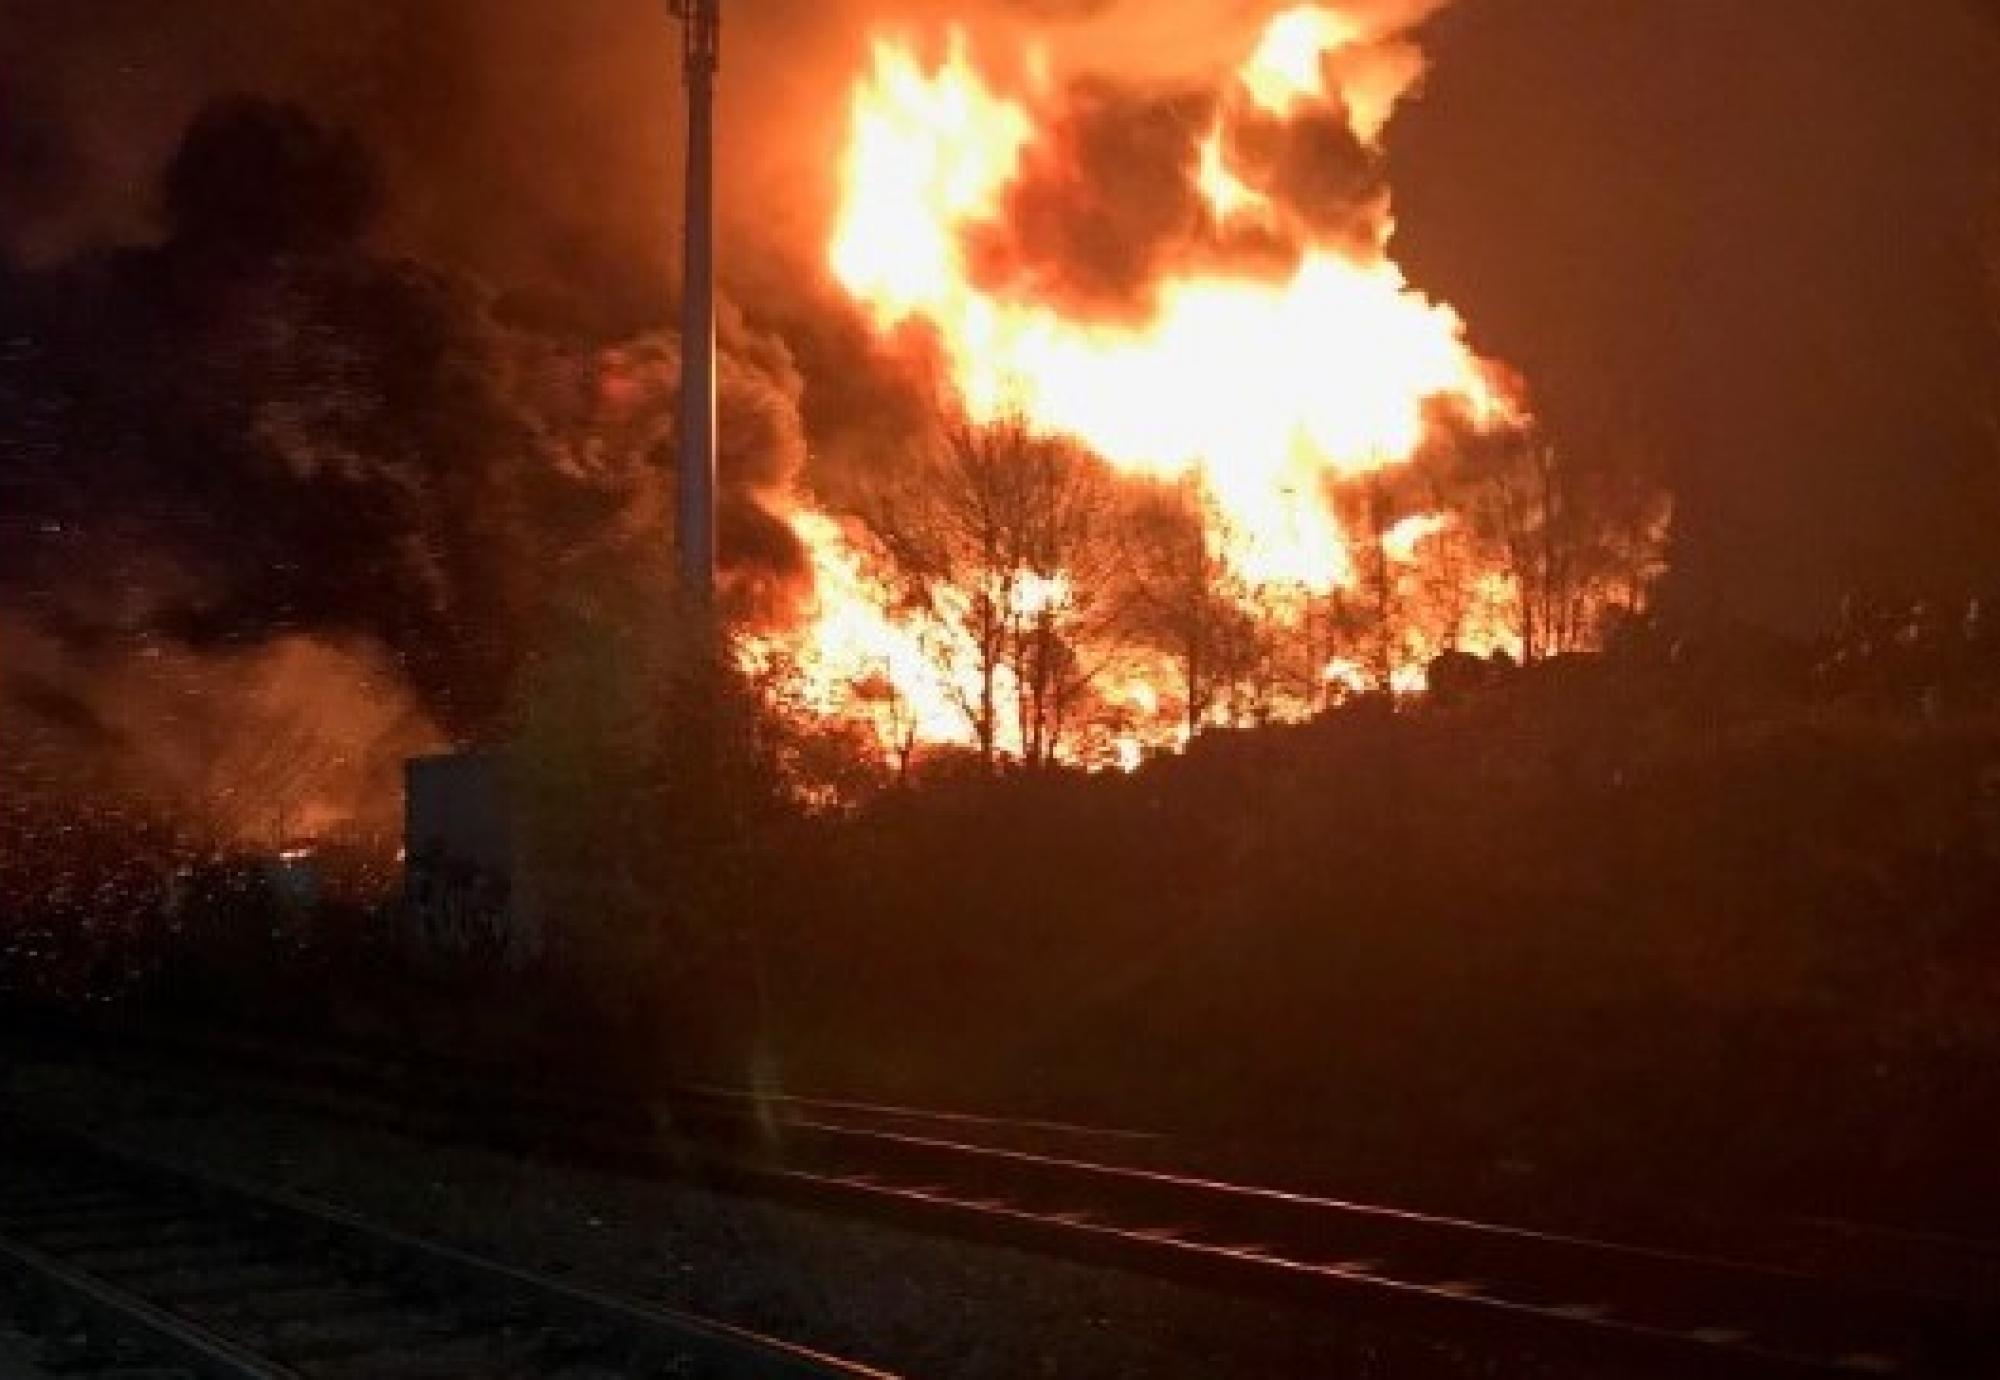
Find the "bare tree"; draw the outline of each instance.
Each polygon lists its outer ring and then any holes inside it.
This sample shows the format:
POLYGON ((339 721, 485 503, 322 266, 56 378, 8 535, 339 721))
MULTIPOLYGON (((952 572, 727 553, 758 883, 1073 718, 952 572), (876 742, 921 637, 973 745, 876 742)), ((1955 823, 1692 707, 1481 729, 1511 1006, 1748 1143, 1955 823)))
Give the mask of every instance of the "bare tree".
POLYGON ((1291 676, 1302 704, 1319 709, 1340 693, 1361 690, 1388 692, 1395 688, 1397 674, 1414 658, 1425 638, 1420 624, 1426 609, 1409 521, 1426 516, 1411 509, 1411 493, 1378 474, 1346 485, 1335 493, 1348 565, 1347 577, 1331 590, 1306 597, 1295 617, 1300 652, 1291 676))
POLYGON ((1426 506, 1440 519, 1437 531, 1423 542, 1422 560, 1418 563, 1416 597, 1428 656, 1460 650, 1481 608, 1482 561, 1477 536, 1463 514, 1453 511, 1454 495, 1448 482, 1434 473, 1428 478, 1424 488, 1426 506))
POLYGON ((998 750, 1001 707, 1001 678, 1008 650, 1008 621, 1022 561, 1020 494, 1011 479, 1014 460, 1033 440, 1021 423, 1014 421, 982 429, 963 424, 949 427, 937 451, 901 483, 877 494, 869 519, 889 559, 902 601, 942 633, 943 684, 966 716, 982 758, 991 766, 998 750))
POLYGON ((1524 660, 1533 661, 1588 646, 1611 608, 1638 609, 1658 572, 1672 506, 1639 451, 1632 443, 1606 442, 1589 451, 1560 447, 1543 432, 1524 432, 1471 448, 1465 477, 1470 518, 1505 573, 1514 595, 1514 627, 1524 660))
POLYGON ((1176 669, 1184 728, 1189 736, 1216 719, 1233 722, 1243 716, 1254 697, 1249 693, 1268 641, 1260 635, 1256 592, 1221 554, 1214 534, 1219 521, 1198 489, 1187 485, 1144 493, 1126 509, 1119 531, 1133 637, 1167 654, 1176 669))
POLYGON ((1018 709, 1018 732, 1024 761, 1037 767, 1052 764, 1088 703, 1101 671, 1119 645, 1123 608, 1116 537, 1117 513, 1112 483, 1099 462, 1075 446, 1044 439, 1024 456, 1028 499, 1027 570, 1017 590, 1013 669, 1018 709))
POLYGON ((1541 435, 1527 435, 1492 453, 1495 463, 1485 470, 1478 510, 1510 577, 1516 595, 1516 629, 1525 662, 1565 650, 1574 606, 1573 574, 1575 507, 1567 470, 1559 464, 1557 448, 1541 435))
POLYGON ((1069 442, 1037 432, 1020 416, 988 422, 955 421, 945 428, 937 451, 874 503, 869 519, 883 546, 902 602, 931 626, 945 689, 965 715, 978 750, 989 767, 996 763, 1008 737, 1026 764, 1045 765, 1056 759, 1100 670, 1119 620, 1111 486, 1097 462, 1069 442))
POLYGON ((889 754, 895 783, 899 785, 907 784, 921 729, 920 719, 909 699, 886 671, 878 671, 866 677, 856 688, 858 698, 866 708, 877 737, 889 754))
POLYGON ((1373 476, 1346 491, 1343 504, 1343 526, 1353 570, 1352 583, 1330 595, 1333 627, 1349 648, 1349 657, 1360 669, 1371 689, 1389 692, 1403 656, 1405 602, 1400 565, 1389 539, 1400 515, 1383 480, 1373 476))

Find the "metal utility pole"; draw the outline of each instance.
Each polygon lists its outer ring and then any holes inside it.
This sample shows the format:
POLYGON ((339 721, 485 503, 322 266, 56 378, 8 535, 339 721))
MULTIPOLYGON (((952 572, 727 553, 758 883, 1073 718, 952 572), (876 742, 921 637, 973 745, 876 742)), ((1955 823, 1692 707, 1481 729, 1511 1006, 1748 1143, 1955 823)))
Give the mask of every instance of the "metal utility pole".
POLYGON ((687 597, 704 613, 713 607, 716 563, 715 508, 717 430, 716 415, 713 238, 713 88, 719 65, 720 0, 669 0, 683 27, 687 120, 683 293, 681 328, 682 366, 678 471, 678 539, 680 570, 687 597))

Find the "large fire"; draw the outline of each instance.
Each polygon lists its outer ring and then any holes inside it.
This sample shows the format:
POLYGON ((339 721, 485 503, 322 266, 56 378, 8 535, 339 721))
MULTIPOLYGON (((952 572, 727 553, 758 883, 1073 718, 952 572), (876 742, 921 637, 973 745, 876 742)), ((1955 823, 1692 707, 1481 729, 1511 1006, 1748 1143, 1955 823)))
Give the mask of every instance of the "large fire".
MULTIPOLYGON (((1468 350, 1458 314, 1413 289, 1387 251, 1393 226, 1385 194, 1366 203, 1363 234, 1319 235, 1252 171, 1230 159, 1239 126, 1335 114, 1372 153, 1397 101, 1421 75, 1421 56, 1397 35, 1372 33, 1337 9, 1304 4, 1275 16, 1226 84, 1210 128, 1191 141, 1186 181, 1203 199, 1206 243, 1247 227, 1292 248, 1282 260, 1231 260, 1192 252, 1149 284, 1143 315, 1108 320, 982 282, 973 255, 980 235, 998 225, 1060 93, 1032 80, 1024 91, 996 90, 964 34, 952 34, 940 60, 927 64, 907 42, 881 37, 855 86, 828 260, 835 277, 885 335, 927 333, 964 411, 976 423, 1011 417, 1082 444, 1120 473, 1181 481, 1203 495, 1211 547, 1240 586, 1276 608, 1300 607, 1357 579, 1336 502, 1338 484, 1406 463, 1425 442, 1429 419, 1444 408, 1480 429, 1516 419, 1503 376, 1468 350)), ((816 561, 818 611, 799 644, 812 693, 828 705, 897 706, 895 732, 918 741, 967 741, 964 659, 900 612, 874 573, 876 557, 854 526, 808 512, 796 524, 816 561)), ((1184 735, 1185 715, 1145 723, 1145 708, 1162 700, 1153 675, 1124 668, 1115 691, 1131 708, 1110 757, 1130 761, 1138 746, 1184 735)), ((1397 569, 1413 567, 1450 521, 1419 514, 1379 544, 1397 569)), ((1352 667, 1329 658, 1327 680, 1352 680, 1352 667)), ((1473 627, 1470 640, 1489 648, 1503 639, 1473 627)))

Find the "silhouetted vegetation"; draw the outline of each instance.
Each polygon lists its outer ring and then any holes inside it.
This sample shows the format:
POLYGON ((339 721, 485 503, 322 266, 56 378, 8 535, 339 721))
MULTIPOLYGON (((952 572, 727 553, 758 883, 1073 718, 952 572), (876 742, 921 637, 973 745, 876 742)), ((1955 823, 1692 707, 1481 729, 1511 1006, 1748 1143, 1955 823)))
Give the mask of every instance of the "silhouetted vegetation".
POLYGON ((1434 1162, 1526 1161, 1586 1179, 1607 1171, 1663 1191, 1910 1193, 1964 1191, 2000 1134, 2000 1027, 1987 996, 2000 969, 2000 731, 1991 661, 1957 686, 1964 708, 1929 714, 1936 690, 1903 682, 1895 704, 1814 690, 1814 660, 1797 648, 1767 665, 1746 646, 1659 645, 1639 635, 1615 657, 1558 659, 1448 704, 1357 703, 1304 725, 1211 735, 1132 776, 940 781, 829 827, 809 908, 791 917, 785 1004, 802 1079, 936 1100, 999 1099, 1079 1115, 1179 1124, 1217 1135, 1325 1139, 1385 1164, 1427 1146, 1434 1162))
MULTIPOLYGON (((2000 1133, 2000 924, 2000 656, 1979 623, 1906 609, 1810 647, 1722 631, 1697 638, 1634 625, 1602 656, 1562 657, 1415 704, 1364 697, 1304 724, 1211 732, 1135 773, 955 771, 946 756, 857 809, 813 809, 782 785, 774 739, 715 734, 737 764, 691 766, 671 709, 634 708, 615 734, 559 713, 528 735, 544 846, 557 888, 541 896, 571 965, 477 975, 395 956, 393 910, 287 926, 272 886, 175 882, 180 901, 139 907, 204 962, 132 945, 144 999, 168 1010, 471 1057, 595 1069, 593 1077, 772 1076, 799 1087, 1179 1127, 1208 1139, 1310 1144, 1317 1160, 1407 1191, 1444 1193, 1505 1163, 1533 1182, 1610 1183, 1629 1193, 1742 1197, 1935 1219, 1973 1210, 2000 1133), (318 998, 282 1008, 304 973, 318 998)), ((98 933, 145 892, 126 858, 87 893, 49 891, 34 933, 98 933)), ((583 628, 584 699, 603 715, 625 702, 600 681, 651 686, 670 707, 676 677, 613 667, 583 628)))
MULTIPOLYGON (((2000 1125, 2000 643, 1990 602, 1856 595, 1825 637, 1799 641, 1648 608, 1668 516, 1663 478, 1637 457, 1529 434, 1466 438, 1340 491, 1353 578, 1281 609, 1218 551, 1219 522, 1195 486, 1113 486, 1092 457, 1016 425, 940 427, 940 446, 866 514, 894 600, 969 677, 947 680, 972 745, 877 753, 856 724, 805 706, 779 646, 746 668, 686 626, 661 570, 677 344, 658 330, 607 342, 379 249, 369 237, 382 178, 353 140, 280 103, 232 99, 202 114, 166 175, 164 239, 30 271, 0 265, 0 447, 19 520, 0 544, 0 604, 9 614, 0 790, 0 991, 15 1007, 112 1013, 630 1084, 683 1074, 1176 1127, 1206 1139, 1290 1143, 1387 1191, 1450 1191, 1505 1164, 1536 1182, 1796 1202, 1940 1220, 1984 1208, 2000 1125), (520 867, 510 896, 550 937, 532 966, 415 945, 384 846, 359 859, 285 857, 298 816, 384 799, 382 765, 444 734, 507 737, 520 867), (1105 689, 1128 655, 1152 657, 1162 722, 1192 741, 1126 775, 1069 766, 1111 760, 1127 706, 1105 689), (1521 654, 1468 651, 1476 623, 1521 654), (1428 664, 1429 693, 1399 696, 1413 664, 1428 664)), ((722 519, 732 612, 771 627, 804 596, 806 557, 782 513, 806 459, 800 376, 782 344, 724 316, 722 519)))

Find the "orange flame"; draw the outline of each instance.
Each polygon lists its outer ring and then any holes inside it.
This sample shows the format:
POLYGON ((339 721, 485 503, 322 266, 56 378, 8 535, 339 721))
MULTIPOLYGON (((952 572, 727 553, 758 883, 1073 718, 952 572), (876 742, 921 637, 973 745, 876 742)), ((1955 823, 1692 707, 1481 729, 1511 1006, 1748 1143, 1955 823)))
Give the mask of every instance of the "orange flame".
POLYGON ((959 706, 970 689, 951 680, 955 670, 965 664, 963 658, 939 651, 918 627, 889 611, 869 570, 871 552, 867 536, 855 525, 816 512, 795 513, 791 525, 805 544, 814 570, 814 604, 798 663, 803 680, 800 691, 811 708, 828 715, 859 714, 886 745, 906 740, 930 743, 967 743, 972 735, 959 706))
MULTIPOLYGON (((1384 249, 1391 226, 1385 214, 1367 252, 1309 244, 1289 276, 1275 280, 1206 269, 1172 276, 1157 284, 1151 316, 1137 325, 1072 319, 1046 303, 1010 299, 980 287, 966 269, 968 233, 997 216, 1034 130, 1027 110, 986 86, 958 35, 944 64, 926 74, 906 48, 878 43, 872 72, 855 92, 841 211, 830 248, 833 273, 884 329, 918 318, 936 329, 965 405, 979 421, 1017 410, 1051 431, 1073 435, 1122 470, 1162 476, 1199 472, 1237 535, 1229 555, 1246 576, 1329 589, 1344 576, 1342 545, 1324 490, 1327 478, 1365 473, 1407 459, 1423 440, 1425 406, 1437 399, 1455 400, 1476 418, 1493 419, 1507 407, 1490 371, 1466 349, 1458 315, 1412 290, 1384 249)), ((1306 8, 1279 16, 1242 77, 1257 101, 1325 99, 1312 60, 1346 33, 1329 12, 1306 8)), ((1220 124, 1203 149, 1204 184, 1219 215, 1269 202, 1223 166, 1220 124)))
POLYGON ((1200 144, 1196 178, 1196 184, 1216 221, 1223 225, 1240 218, 1267 222, 1273 215, 1273 207, 1268 197, 1245 184, 1228 165, 1224 148, 1224 130, 1219 121, 1200 144))
POLYGON ((1303 103, 1324 101, 1327 95, 1323 65, 1324 55, 1360 37, 1358 29, 1342 15, 1310 5, 1302 5, 1278 15, 1267 25, 1259 45, 1240 70, 1240 79, 1255 103, 1269 114, 1287 116, 1303 103))
MULTIPOLYGON (((834 277, 885 333, 915 322, 932 332, 963 407, 976 422, 1016 413, 1047 432, 1071 436, 1126 474, 1193 478, 1217 510, 1212 535, 1227 565, 1253 586, 1281 585, 1321 595, 1355 578, 1332 498, 1335 482, 1409 461, 1425 440, 1427 411, 1442 403, 1485 427, 1516 419, 1502 376, 1468 350, 1458 314, 1412 288, 1386 251, 1393 225, 1384 197, 1361 244, 1315 237, 1283 209, 1281 189, 1256 185, 1226 159, 1232 124, 1336 107, 1360 141, 1372 145, 1397 100, 1421 74, 1422 56, 1390 34, 1371 33, 1337 10, 1304 4, 1276 16, 1241 66, 1186 174, 1220 228, 1239 218, 1281 233, 1298 247, 1286 270, 1220 267, 1191 253, 1153 284, 1141 320, 1093 320, 981 285, 970 268, 968 244, 1004 221, 1008 194, 1038 138, 1037 114, 1048 92, 1001 93, 976 68, 964 33, 952 33, 943 60, 928 68, 904 42, 882 39, 854 90, 829 260, 834 277)), ((871 656, 910 707, 925 739, 964 740, 953 706, 952 671, 878 600, 869 612, 867 563, 828 519, 806 514, 798 520, 820 575, 820 612, 806 634, 829 696, 871 656)), ((1445 519, 1420 517, 1393 534, 1397 564, 1414 564, 1445 519)), ((1117 749, 1128 760, 1139 750, 1132 739, 1117 749)))

